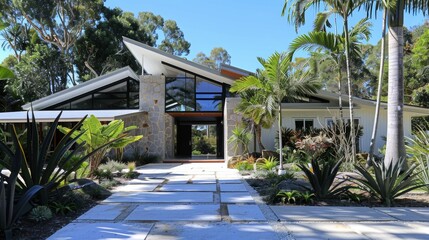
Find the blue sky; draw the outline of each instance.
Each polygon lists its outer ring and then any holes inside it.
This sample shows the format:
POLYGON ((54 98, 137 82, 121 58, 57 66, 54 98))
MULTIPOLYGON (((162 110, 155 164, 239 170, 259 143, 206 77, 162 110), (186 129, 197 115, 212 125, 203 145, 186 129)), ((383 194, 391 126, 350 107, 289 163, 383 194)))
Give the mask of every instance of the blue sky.
MULTIPOLYGON (((294 27, 288 23, 286 17, 281 17, 281 10, 283 6, 284 0, 196 0, 107 0, 105 4, 110 7, 119 7, 125 11, 136 13, 143 11, 148 11, 161 16, 165 19, 175 20, 184 33, 187 40, 191 43, 190 54, 186 58, 191 61, 199 51, 209 54, 213 47, 223 47, 231 54, 231 65, 252 71, 259 67, 257 57, 268 58, 274 51, 286 51, 290 42, 297 36, 311 30, 314 11, 310 10, 307 16, 307 24, 296 33, 294 27)), ((409 27, 424 23, 425 16, 421 15, 415 16, 405 15, 405 25, 409 27)), ((381 18, 373 20, 373 36, 370 42, 375 44, 380 38, 381 26, 381 18)), ((351 26, 366 15, 362 13, 355 13, 351 20, 351 26)), ((0 52, 1 61, 8 53, 0 52)))

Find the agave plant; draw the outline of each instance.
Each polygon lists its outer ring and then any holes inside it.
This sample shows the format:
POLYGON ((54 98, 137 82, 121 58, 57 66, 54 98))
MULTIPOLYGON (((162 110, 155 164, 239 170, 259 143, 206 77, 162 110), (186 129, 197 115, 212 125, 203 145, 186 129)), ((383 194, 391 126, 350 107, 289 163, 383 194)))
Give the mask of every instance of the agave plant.
POLYGON ((429 192, 429 132, 428 132, 421 128, 419 128, 417 132, 414 133, 414 138, 410 138, 406 139, 412 144, 407 146, 407 151, 412 157, 412 159, 417 163, 417 168, 420 172, 418 178, 421 183, 426 185, 426 191, 429 192))
POLYGON ((311 160, 311 167, 304 164, 298 164, 298 166, 304 173, 310 184, 312 188, 302 186, 307 190, 313 193, 316 198, 320 199, 332 197, 342 193, 346 191, 348 187, 339 187, 345 181, 340 181, 334 185, 333 184, 336 177, 339 169, 341 165, 342 161, 340 159, 336 162, 332 159, 333 157, 325 154, 311 160))
POLYGON ((0 140, 0 149, 6 154, 1 160, 2 165, 7 166, 10 171, 10 175, 8 176, 0 173, 0 230, 3 232, 6 239, 13 239, 11 227, 20 217, 31 209, 30 201, 37 193, 43 189, 43 187, 39 185, 34 185, 25 191, 21 192, 21 194, 15 194, 18 176, 25 157, 22 145, 21 144, 18 139, 15 128, 12 125, 12 137, 14 145, 14 152, 8 148, 4 142, 0 140))
POLYGON ((257 163, 257 168, 265 170, 270 171, 277 166, 278 162, 275 157, 269 157, 268 159, 264 159, 263 161, 257 163))
POLYGON ((419 174, 414 172, 416 165, 414 164, 404 172, 402 172, 401 166, 403 166, 404 159, 397 161, 392 161, 387 165, 383 162, 373 162, 374 175, 372 175, 369 170, 359 165, 355 165, 355 168, 360 177, 352 177, 353 181, 359 186, 359 188, 369 193, 374 197, 384 203, 388 207, 392 206, 396 198, 406 193, 425 185, 417 183, 416 176, 419 174))

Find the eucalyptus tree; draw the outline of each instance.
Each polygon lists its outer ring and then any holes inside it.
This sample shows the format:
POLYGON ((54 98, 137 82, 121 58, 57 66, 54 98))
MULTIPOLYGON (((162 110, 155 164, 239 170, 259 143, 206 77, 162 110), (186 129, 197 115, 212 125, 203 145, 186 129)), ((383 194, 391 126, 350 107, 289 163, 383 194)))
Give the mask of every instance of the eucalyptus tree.
MULTIPOLYGON (((392 162, 397 164, 402 159, 406 157, 404 138, 403 113, 404 97, 404 64, 403 60, 404 50, 404 15, 405 11, 414 15, 418 13, 428 14, 429 10, 429 0, 392 0, 388 1, 376 0, 372 0, 365 3, 365 9, 371 17, 379 8, 386 7, 389 16, 388 21, 388 53, 389 59, 388 82, 388 91, 387 130, 386 153, 384 161, 387 167, 392 162)), ((405 164, 407 161, 401 161, 405 164)))
POLYGON ((280 163, 279 174, 284 173, 283 162, 282 139, 280 130, 282 125, 282 102, 286 101, 291 102, 302 96, 305 96, 316 92, 320 86, 320 84, 310 77, 309 72, 304 69, 293 69, 289 54, 276 52, 267 59, 258 58, 258 60, 262 66, 262 70, 260 70, 260 77, 250 76, 240 79, 230 88, 237 92, 249 90, 253 90, 265 97, 264 101, 266 109, 273 112, 277 117, 277 122, 279 131, 279 143, 280 163))
MULTIPOLYGON (((348 91, 350 116, 351 134, 353 137, 355 132, 354 125, 354 120, 352 90, 351 78, 350 63, 349 34, 349 23, 348 21, 351 14, 365 2, 364 0, 285 0, 285 3, 283 7, 282 14, 283 16, 285 14, 289 2, 292 2, 289 9, 288 20, 294 23, 296 29, 305 23, 305 15, 307 10, 311 7, 315 7, 319 10, 321 6, 326 6, 327 10, 317 14, 314 25, 316 30, 321 30, 332 26, 328 18, 332 15, 338 15, 342 17, 343 21, 343 27, 345 43, 344 49, 346 66, 348 91)), ((352 138, 352 159, 355 160, 356 150, 356 143, 354 138, 352 138)))

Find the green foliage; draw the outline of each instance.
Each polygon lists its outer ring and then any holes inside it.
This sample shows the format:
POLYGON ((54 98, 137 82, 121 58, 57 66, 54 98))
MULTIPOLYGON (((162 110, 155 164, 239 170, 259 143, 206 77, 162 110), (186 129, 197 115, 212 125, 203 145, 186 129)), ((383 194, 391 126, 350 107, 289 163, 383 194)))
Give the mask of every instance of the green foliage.
POLYGON ((14 125, 12 127, 12 134, 11 134, 13 142, 14 150, 9 149, 3 141, 0 141, 0 150, 6 154, 0 161, 3 166, 10 170, 11 174, 7 176, 0 173, 0 229, 4 234, 6 239, 13 239, 11 226, 24 214, 31 209, 29 202, 34 197, 44 188, 39 185, 34 185, 25 190, 18 191, 22 194, 17 196, 18 192, 16 188, 17 182, 19 180, 18 176, 20 173, 22 165, 25 164, 25 154, 22 146, 18 139, 14 125))
POLYGON ((300 197, 302 202, 306 204, 309 204, 314 202, 313 198, 314 198, 315 195, 313 193, 307 192, 303 192, 305 193, 301 193, 300 197))
POLYGON ((70 212, 74 212, 76 210, 76 206, 73 204, 68 202, 64 202, 56 201, 50 204, 51 208, 54 209, 55 213, 58 214, 65 215, 70 212))
POLYGON ((13 78, 15 77, 12 71, 7 68, 3 66, 0 66, 0 80, 3 80, 13 78))
POLYGON ((214 154, 215 152, 215 148, 209 143, 208 143, 204 137, 200 137, 195 146, 195 150, 193 151, 199 151, 201 155, 202 154, 214 154))
POLYGON ((105 164, 101 164, 98 168, 98 170, 105 171, 103 170, 108 170, 112 172, 119 172, 119 174, 123 170, 128 168, 128 165, 124 163, 117 161, 109 159, 105 164))
POLYGON ((86 33, 76 42, 76 61, 77 71, 83 80, 87 80, 114 70, 127 65, 136 70, 140 70, 141 68, 122 42, 122 36, 127 37, 154 47, 158 46, 160 49, 176 55, 186 55, 189 53, 190 43, 184 39, 184 35, 175 21, 169 20, 165 20, 162 16, 154 14, 150 12, 139 12, 137 18, 133 13, 125 12, 118 8, 112 9, 105 7, 100 12, 101 19, 94 25, 86 26, 84 32, 86 33))
POLYGON ((233 147, 236 154, 241 147, 242 153, 243 154, 248 153, 248 146, 251 140, 252 135, 248 132, 248 130, 240 126, 236 126, 232 131, 232 136, 228 139, 228 143, 230 143, 234 144, 233 147))
POLYGON ((52 218, 53 216, 52 212, 50 208, 46 206, 37 206, 31 210, 29 218, 37 222, 40 222, 48 220, 52 218))
POLYGON ((90 157, 90 176, 92 176, 99 166, 101 162, 110 151, 112 149, 118 149, 126 147, 128 145, 141 139, 143 135, 133 136, 129 136, 129 131, 138 128, 135 126, 125 127, 123 120, 115 120, 106 125, 102 125, 100 121, 92 114, 89 118, 85 119, 81 125, 79 130, 75 127, 73 131, 66 127, 58 126, 58 129, 62 132, 74 138, 77 143, 83 145, 87 154, 97 149, 98 151, 90 157))
POLYGON ((297 202, 297 198, 300 194, 301 193, 295 190, 291 190, 293 191, 281 191, 277 193, 276 197, 280 198, 282 203, 286 203, 286 202, 290 204, 291 202, 295 203, 297 202))
POLYGON ((338 187, 345 181, 341 181, 333 185, 335 179, 342 162, 341 160, 335 162, 335 161, 330 154, 326 154, 311 160, 311 167, 304 164, 298 164, 298 166, 304 173, 312 188, 303 187, 314 194, 316 198, 320 199, 332 197, 338 195, 348 189, 344 187, 338 187))
POLYGON ((253 164, 248 162, 247 160, 243 160, 243 161, 238 162, 235 166, 236 169, 240 171, 250 171, 254 169, 253 164))
POLYGON ((423 128, 419 128, 414 134, 414 138, 410 138, 406 139, 412 144, 407 146, 407 151, 411 156, 412 160, 417 164, 417 170, 419 171, 418 178, 421 184, 426 184, 426 191, 429 192, 429 132, 424 130, 423 128))
POLYGON ((230 65, 231 61, 231 57, 228 52, 224 48, 220 47, 216 47, 211 50, 209 58, 202 52, 197 53, 196 57, 192 60, 195 62, 213 69, 219 69, 220 65, 223 64, 230 65))
MULTIPOLYGON (((33 113, 30 121, 29 117, 26 124, 26 141, 22 148, 18 148, 23 156, 23 162, 21 169, 20 177, 17 181, 19 188, 24 190, 39 185, 44 187, 42 198, 46 202, 47 194, 51 192, 63 182, 69 175, 80 167, 80 164, 93 155, 99 149, 95 149, 82 157, 77 161, 75 166, 70 166, 65 170, 67 162, 74 156, 78 154, 83 147, 83 143, 75 145, 76 141, 71 136, 82 123, 83 119, 60 140, 54 149, 50 149, 53 144, 54 134, 58 125, 61 113, 56 118, 49 128, 45 136, 39 136, 39 129, 33 113), (74 146, 73 150, 70 149, 74 146)), ((9 159, 13 159, 13 153, 3 142, 0 146, 9 159)), ((10 170, 11 163, 5 160, 0 160, 1 164, 10 170)), ((16 132, 13 132, 14 137, 17 138, 16 132)))
POLYGON ((257 162, 257 168, 269 171, 273 170, 278 164, 278 162, 276 158, 274 157, 269 157, 268 159, 265 159, 261 162, 257 162))
POLYGON ((120 183, 119 181, 112 179, 109 180, 100 182, 100 186, 106 189, 113 189, 114 187, 119 185, 120 183))
POLYGON ((98 169, 94 171, 93 176, 101 180, 104 179, 113 180, 114 175, 110 169, 98 169))
POLYGON ((192 153, 192 155, 199 156, 197 155, 201 155, 201 152, 197 150, 193 150, 192 153))
POLYGON ((353 177, 354 182, 358 184, 359 188, 369 193, 373 197, 379 200, 388 207, 392 206, 396 198, 406 193, 423 186, 422 184, 417 184, 415 180, 417 175, 414 171, 417 165, 413 165, 402 173, 401 167, 405 160, 402 159, 398 161, 390 161, 387 167, 384 162, 373 162, 374 175, 367 169, 361 166, 357 165, 355 167, 359 177, 353 177))

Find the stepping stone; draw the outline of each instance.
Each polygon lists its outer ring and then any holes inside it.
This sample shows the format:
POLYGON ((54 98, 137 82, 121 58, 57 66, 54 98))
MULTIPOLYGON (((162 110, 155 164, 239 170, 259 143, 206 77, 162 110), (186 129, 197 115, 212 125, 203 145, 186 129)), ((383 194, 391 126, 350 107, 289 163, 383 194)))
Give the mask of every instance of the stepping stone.
POLYGON ((402 221, 429 221, 429 209, 427 208, 375 208, 378 210, 395 218, 402 221))
POLYGON ((220 221, 221 217, 219 214, 220 209, 220 205, 176 205, 178 204, 170 205, 159 204, 157 205, 148 205, 140 205, 124 220, 153 221, 220 221))
POLYGON ((160 184, 164 182, 166 180, 162 178, 148 178, 143 175, 140 175, 138 179, 133 179, 129 181, 128 180, 128 184, 160 184))
POLYGON ((193 176, 191 175, 186 175, 184 176, 167 176, 166 179, 167 179, 169 184, 185 184, 189 182, 190 182, 190 181, 193 176))
MULTIPOLYGON (((310 240, 311 239, 341 240, 360 239, 358 240, 365 239, 370 239, 366 237, 361 235, 360 235, 342 223, 287 223, 285 225, 294 239, 299 240, 306 239, 310 240)), ((378 239, 391 239, 389 238, 375 238, 378 239)))
POLYGON ((392 240, 401 239, 416 240, 418 239, 425 240, 429 239, 428 225, 421 227, 413 223, 408 225, 403 223, 397 222, 373 222, 371 223, 347 223, 348 226, 355 231, 360 233, 372 239, 387 239, 392 240))
POLYGON ((228 212, 230 217, 232 221, 266 221, 266 219, 260 209, 257 205, 228 205, 228 212))
POLYGON ((197 184, 214 184, 216 183, 216 179, 214 175, 196 175, 191 179, 192 183, 197 184))
POLYGON ((199 239, 222 240, 236 239, 257 240, 269 240, 278 239, 277 235, 270 225, 266 223, 231 224, 219 223, 206 223, 184 224, 170 224, 156 223, 150 234, 146 239, 147 240, 183 239, 199 239))
POLYGON ((221 192, 221 202, 224 203, 254 203, 254 200, 248 192, 221 192))
POLYGON ((240 179, 219 179, 219 181, 218 179, 219 183, 224 184, 238 184, 242 183, 242 180, 240 179))
POLYGON ((119 192, 121 193, 116 193, 111 196, 103 201, 103 203, 117 202, 120 203, 159 203, 157 202, 166 203, 172 203, 176 202, 187 203, 202 203, 213 202, 213 192, 133 192, 129 193, 123 192, 119 192))
POLYGON ((122 185, 117 187, 112 190, 112 192, 149 192, 154 190, 158 185, 154 184, 128 184, 126 185, 122 185))
POLYGON ((247 192, 247 190, 244 184, 220 184, 220 190, 226 192, 247 192))
POLYGON ((137 240, 146 238, 153 225, 152 223, 111 223, 101 222, 99 223, 72 223, 67 225, 48 238, 49 240, 68 239, 107 239, 111 240, 122 239, 132 239, 137 240))
POLYGON ((216 185, 214 184, 165 184, 167 185, 163 185, 160 189, 160 191, 173 192, 215 192, 216 190, 216 185))
POLYGON ((108 205, 98 205, 94 207, 76 219, 79 220, 113 220, 117 217, 125 210, 129 207, 128 205, 118 204, 110 204, 108 205))
POLYGON ((341 221, 392 221, 397 220, 390 216, 374 209, 366 207, 341 207, 337 206, 333 207, 305 206, 271 206, 271 208, 281 221, 328 221, 332 222, 341 221))

